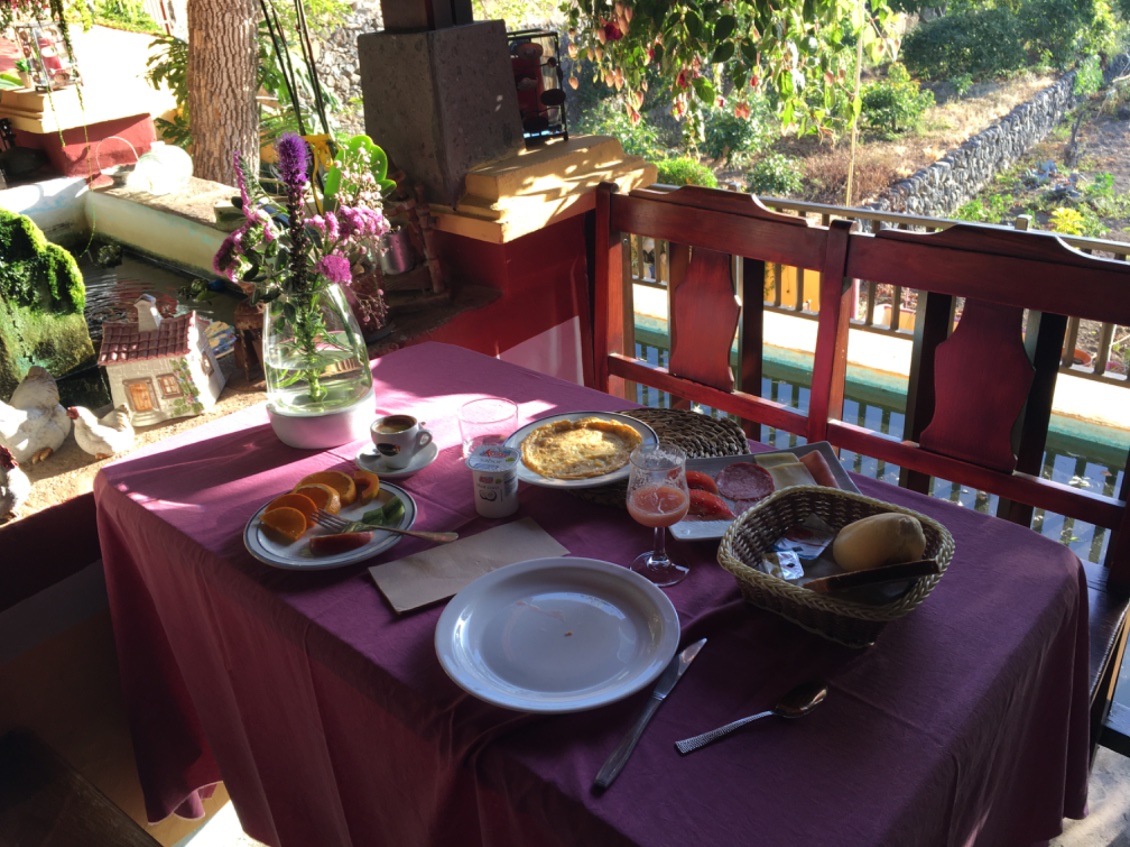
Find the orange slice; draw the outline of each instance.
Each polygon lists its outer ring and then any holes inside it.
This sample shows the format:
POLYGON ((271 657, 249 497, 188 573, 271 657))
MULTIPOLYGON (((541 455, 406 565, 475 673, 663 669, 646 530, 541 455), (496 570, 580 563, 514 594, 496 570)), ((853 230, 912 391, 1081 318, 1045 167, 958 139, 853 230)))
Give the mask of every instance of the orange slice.
POLYGON ((346 506, 353 504, 357 498, 356 485, 352 476, 342 471, 327 470, 310 474, 299 481, 296 488, 309 484, 321 484, 329 486, 337 491, 341 501, 341 505, 346 506))
POLYGON ((275 498, 266 506, 265 513, 277 508, 288 507, 296 509, 306 516, 308 528, 315 525, 314 514, 318 507, 312 499, 304 494, 291 492, 275 498))
POLYGON ((300 484, 293 493, 304 495, 314 502, 316 507, 332 514, 336 514, 340 511, 342 504, 340 496, 335 489, 327 485, 319 483, 311 483, 307 484, 300 484))
POLYGON ((380 488, 380 482, 377 474, 359 468, 354 474, 354 480, 356 484, 358 501, 362 504, 366 504, 372 501, 378 495, 380 488))
POLYGON ((307 516, 297 509, 287 506, 282 506, 264 512, 259 519, 262 525, 277 541, 292 542, 298 540, 305 532, 307 528, 307 516))

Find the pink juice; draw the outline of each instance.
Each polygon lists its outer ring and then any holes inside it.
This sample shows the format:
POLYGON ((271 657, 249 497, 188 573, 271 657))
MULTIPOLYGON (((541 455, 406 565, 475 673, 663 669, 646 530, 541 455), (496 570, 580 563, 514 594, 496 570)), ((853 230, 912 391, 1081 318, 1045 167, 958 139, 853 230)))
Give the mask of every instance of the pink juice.
POLYGON ((641 524, 650 527, 666 527, 678 522, 686 516, 689 504, 688 494, 680 488, 664 484, 644 486, 633 491, 627 503, 628 510, 633 518, 641 524))

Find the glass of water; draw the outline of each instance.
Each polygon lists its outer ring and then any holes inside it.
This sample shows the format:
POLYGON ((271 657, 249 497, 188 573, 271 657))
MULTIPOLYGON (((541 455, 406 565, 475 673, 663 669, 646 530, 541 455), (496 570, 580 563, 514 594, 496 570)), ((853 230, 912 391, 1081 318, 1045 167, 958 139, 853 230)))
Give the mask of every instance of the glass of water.
POLYGON ((512 401, 504 398, 487 397, 466 402, 459 410, 459 421, 464 459, 468 458, 476 447, 486 444, 502 444, 518 427, 518 405, 512 401))

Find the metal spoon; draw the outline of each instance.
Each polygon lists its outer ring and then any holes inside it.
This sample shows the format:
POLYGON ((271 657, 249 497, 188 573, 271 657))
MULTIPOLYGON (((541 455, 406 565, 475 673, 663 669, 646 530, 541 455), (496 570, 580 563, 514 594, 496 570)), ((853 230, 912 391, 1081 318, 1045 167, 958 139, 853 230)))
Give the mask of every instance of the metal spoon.
POLYGON ((762 718, 773 715, 792 719, 802 717, 810 712, 826 698, 827 686, 822 681, 809 681, 797 686, 782 697, 772 709, 745 717, 704 733, 676 742, 675 746, 680 754, 686 755, 726 736, 736 730, 762 718))

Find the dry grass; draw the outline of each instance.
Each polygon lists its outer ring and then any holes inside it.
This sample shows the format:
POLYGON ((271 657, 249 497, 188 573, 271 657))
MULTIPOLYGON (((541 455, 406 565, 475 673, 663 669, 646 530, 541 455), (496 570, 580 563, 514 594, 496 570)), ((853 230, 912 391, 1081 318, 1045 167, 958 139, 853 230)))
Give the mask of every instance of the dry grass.
POLYGON ((846 177, 850 160, 850 143, 846 138, 833 146, 810 137, 783 139, 776 148, 790 156, 804 160, 808 189, 802 199, 813 202, 846 205, 858 205, 868 202, 890 185, 917 172, 1004 116, 1014 108, 1054 82, 1055 76, 1028 74, 1001 82, 983 83, 973 87, 963 99, 948 97, 944 87, 935 92, 938 104, 925 113, 919 133, 892 141, 886 141, 863 138, 857 146, 853 196, 850 201, 845 197, 846 177))

